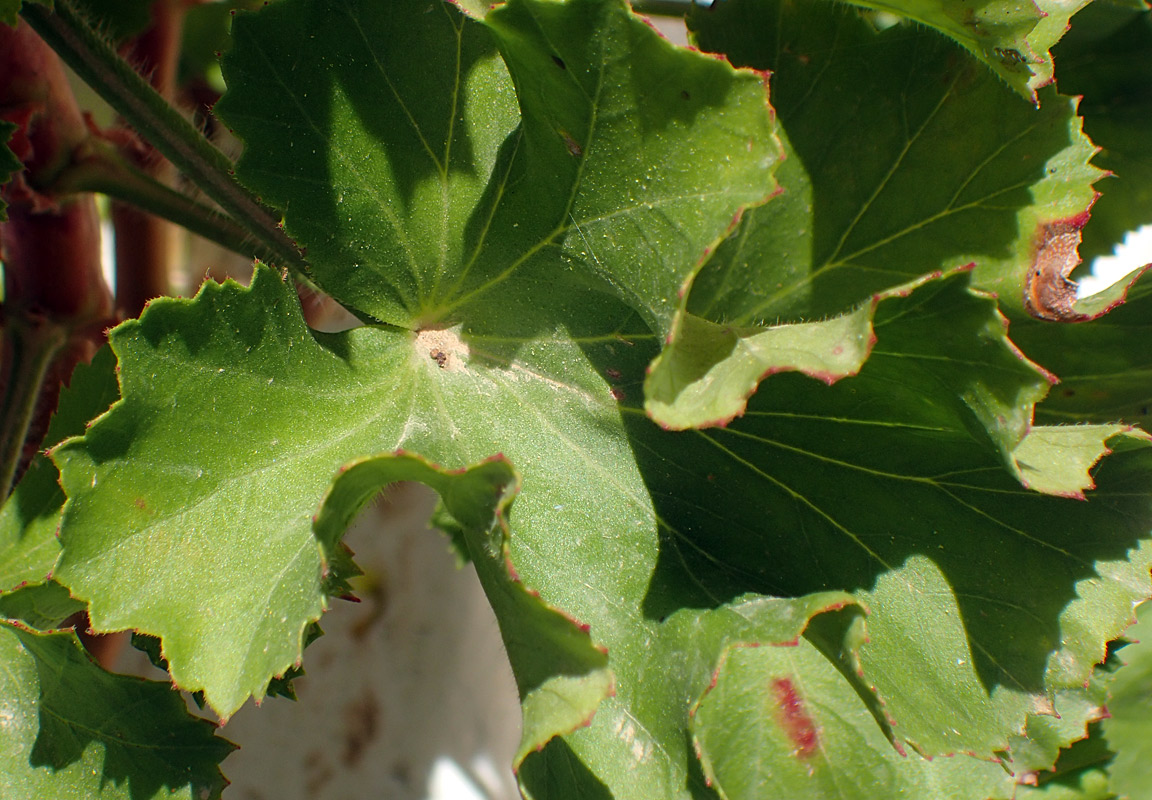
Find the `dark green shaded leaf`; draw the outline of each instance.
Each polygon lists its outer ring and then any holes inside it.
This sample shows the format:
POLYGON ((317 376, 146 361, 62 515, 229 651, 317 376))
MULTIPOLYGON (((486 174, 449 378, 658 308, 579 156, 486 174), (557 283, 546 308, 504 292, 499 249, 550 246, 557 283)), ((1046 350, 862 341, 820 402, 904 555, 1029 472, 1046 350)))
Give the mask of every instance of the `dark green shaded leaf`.
POLYGON ((763 200, 772 190, 770 171, 778 152, 760 77, 671 46, 618 2, 508 3, 477 23, 441 1, 407 0, 393 3, 288 2, 236 20, 224 72, 234 88, 216 108, 248 144, 237 173, 272 203, 285 209, 287 230, 307 248, 319 284, 343 302, 380 320, 411 327, 459 321, 467 304, 535 263, 560 272, 574 270, 606 281, 654 323, 667 327, 684 280, 744 205, 763 200), (716 166, 700 171, 702 159, 716 166), (508 66, 495 53, 497 42, 508 66))
POLYGON ((127 800, 182 798, 189 800, 218 797, 226 783, 217 765, 233 748, 232 744, 215 736, 212 724, 189 716, 179 695, 169 685, 106 673, 90 659, 71 632, 42 634, 0 621, 0 697, 4 697, 4 736, 0 738, 0 796, 12 800, 113 798, 127 800))
POLYGON ((1084 243, 1080 251, 1085 259, 1110 253, 1127 233, 1152 222, 1152 92, 1152 15, 1141 1, 1139 10, 1097 1, 1075 17, 1071 30, 1056 50, 1059 85, 1063 93, 1084 95, 1079 109, 1084 118, 1084 130, 1102 150, 1093 162, 1114 174, 1097 185, 1103 196, 1092 206, 1092 217, 1084 230, 1084 243))
MULTIPOLYGON (((959 308, 955 277, 878 305, 875 350, 858 375, 828 387, 801 375, 780 374, 750 400, 746 414, 723 429, 659 435, 632 424, 633 445, 660 518, 668 527, 653 585, 696 586, 694 603, 747 591, 787 596, 832 588, 852 590, 869 609, 870 644, 860 651, 866 678, 879 689, 897 736, 932 754, 969 751, 988 756, 1007 745, 1007 732, 1021 727, 1027 712, 1050 710, 1053 692, 1082 684, 1125 624, 1128 607, 1148 592, 1150 455, 1141 438, 1097 467, 1089 503, 1045 495, 1021 489, 954 386, 988 379, 979 369, 966 377, 966 361, 981 328, 978 316, 949 318, 942 308, 959 308), (956 350, 920 360, 926 327, 936 320, 936 330, 948 330, 956 350)), ((1047 491, 1072 496, 1083 490, 1087 460, 1064 472, 1060 438, 1042 436, 1025 447, 1025 477, 1039 469, 1047 491)), ((1095 430, 1097 456, 1112 429, 1095 430)))
POLYGON ((978 57, 1014 90, 1030 101, 1037 101, 1036 90, 1052 82, 1053 66, 1049 50, 1064 34, 1070 17, 1090 0, 1075 0, 1071 3, 1046 0, 1019 2, 1005 1, 974 4, 958 0, 853 0, 853 4, 897 14, 933 28, 956 41, 978 57))
MULTIPOLYGON (((1039 246, 1051 239, 1067 244, 1085 222, 1100 171, 1088 165, 1095 148, 1081 132, 1074 101, 1045 89, 1039 110, 1022 100, 960 49, 930 32, 898 24, 879 33, 849 9, 833 4, 730 0, 707 11, 695 11, 688 19, 702 47, 725 53, 735 62, 772 70, 772 96, 789 152, 778 173, 783 195, 749 214, 696 278, 687 309, 710 320, 742 325, 818 319, 850 310, 874 293, 930 273, 974 262, 977 286, 996 292, 1006 311, 1022 314, 1039 246)), ((1075 266, 1074 249, 1068 263, 1049 258, 1054 266, 1075 266)))
POLYGON ((1037 420, 1044 423, 1062 423, 1075 422, 1148 424, 1152 407, 1152 348, 1147 347, 1152 333, 1152 277, 1144 276, 1128 291, 1126 302, 1099 319, 1071 325, 1049 322, 1022 320, 1013 324, 1012 336, 1024 352, 1050 369, 1061 381, 1036 409, 1037 420))

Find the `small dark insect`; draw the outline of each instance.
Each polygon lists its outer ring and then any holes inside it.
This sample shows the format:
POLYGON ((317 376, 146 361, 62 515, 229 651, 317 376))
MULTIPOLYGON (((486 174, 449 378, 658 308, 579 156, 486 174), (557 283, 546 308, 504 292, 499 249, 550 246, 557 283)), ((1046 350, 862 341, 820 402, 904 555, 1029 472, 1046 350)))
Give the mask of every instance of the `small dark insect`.
POLYGON ((447 354, 438 349, 434 349, 429 352, 430 357, 436 362, 440 369, 444 369, 448 358, 447 354))
POLYGON ((563 70, 567 69, 565 62, 560 57, 556 55, 552 55, 552 59, 557 66, 563 70))
POLYGON ((626 397, 626 393, 621 389, 617 387, 613 387, 610 391, 611 396, 618 401, 623 401, 626 397))
POLYGON ((682 90, 680 93, 681 98, 684 100, 690 100, 690 93, 686 90, 682 90))
POLYGON ((1027 59, 1018 50, 1014 49, 994 48, 994 52, 1004 66, 1010 69, 1015 70, 1027 64, 1027 59))

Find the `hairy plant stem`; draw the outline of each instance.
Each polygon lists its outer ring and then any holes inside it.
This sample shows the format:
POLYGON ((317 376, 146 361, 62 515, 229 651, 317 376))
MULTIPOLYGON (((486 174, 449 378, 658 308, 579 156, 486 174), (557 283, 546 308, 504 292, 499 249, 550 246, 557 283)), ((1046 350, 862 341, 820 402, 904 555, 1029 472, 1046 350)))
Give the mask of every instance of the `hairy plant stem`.
POLYGON ((203 204, 161 183, 113 152, 102 152, 79 161, 62 172, 52 188, 59 193, 76 192, 97 192, 147 211, 239 254, 253 256, 271 264, 281 263, 280 254, 254 238, 251 232, 217 209, 203 204))
POLYGON ((36 4, 26 4, 19 13, 61 58, 152 145, 213 200, 271 254, 276 255, 272 263, 308 276, 308 263, 280 228, 277 218, 234 179, 231 161, 149 85, 78 13, 70 0, 56 0, 53 11, 36 4))
POLYGON ((3 357, 0 361, 3 367, 0 383, 3 388, 3 396, 0 402, 0 492, 0 503, 11 493, 17 472, 25 459, 25 445, 51 365, 69 338, 69 330, 48 318, 18 314, 7 316, 4 321, 3 357))

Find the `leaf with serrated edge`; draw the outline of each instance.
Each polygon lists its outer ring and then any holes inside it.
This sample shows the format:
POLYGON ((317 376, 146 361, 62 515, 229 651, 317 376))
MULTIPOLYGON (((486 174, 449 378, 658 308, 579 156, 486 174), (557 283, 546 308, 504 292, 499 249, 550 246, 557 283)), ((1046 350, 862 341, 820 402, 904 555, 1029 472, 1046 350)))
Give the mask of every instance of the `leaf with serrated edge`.
POLYGON ((467 470, 447 472, 413 455, 398 452, 392 455, 363 459, 346 465, 334 482, 314 526, 326 561, 341 558, 339 540, 362 506, 389 483, 401 480, 423 482, 440 494, 444 507, 462 531, 470 557, 500 624, 519 689, 524 716, 522 742, 514 763, 518 765, 528 753, 540 749, 555 735, 566 733, 588 722, 600 701, 612 691, 612 678, 606 654, 592 645, 587 632, 556 611, 547 607, 519 581, 509 559, 505 514, 519 482, 510 464, 498 457, 467 470), (532 631, 530 640, 523 632, 532 631))
POLYGON ((1111 645, 1107 660, 1095 668, 1087 685, 1058 691, 1055 698, 1056 715, 1029 715, 1024 735, 1012 737, 1004 757, 1006 766, 1015 774, 1017 784, 1030 785, 1059 778, 1062 773, 1081 768, 1076 759, 1069 756, 1069 749, 1081 747, 1084 738, 1099 738, 1099 722, 1110 715, 1106 705, 1113 676, 1122 661, 1116 656, 1116 647, 1111 645))
POLYGON ((1084 499, 1084 491, 1096 488, 1090 470, 1103 457, 1113 451, 1109 447, 1133 446, 1120 440, 1128 438, 1141 445, 1152 439, 1147 433, 1126 425, 1097 425, 1093 426, 1044 426, 1032 428, 1012 453, 1021 482, 1025 487, 1044 493, 1084 499))
MULTIPOLYGON (((830 384, 859 372, 875 342, 873 318, 883 302, 907 296, 919 287, 939 281, 938 274, 877 294, 853 312, 818 323, 800 323, 763 328, 738 328, 716 325, 686 315, 672 341, 652 364, 645 386, 646 410, 662 426, 674 429, 723 425, 745 410, 746 400, 762 380, 778 372, 797 371, 830 384)), ((994 298, 971 293, 957 295, 938 286, 931 303, 936 312, 923 318, 923 331, 917 355, 925 364, 950 352, 956 342, 938 334, 939 324, 933 317, 951 317, 951 324, 980 332, 980 357, 973 364, 942 363, 937 380, 955 390, 1009 464, 1009 454, 1019 445, 1031 421, 1033 404, 1045 396, 1052 376, 1024 358, 1007 339, 1006 323, 996 310, 994 298), (980 373, 991 370, 1000 377, 997 385, 984 380, 980 373)), ((948 279, 951 284, 966 280, 961 269, 948 279)))
POLYGON ((1086 259, 1109 254, 1128 232, 1152 222, 1152 156, 1147 145, 1152 138, 1152 14, 1141 0, 1135 0, 1133 9, 1111 2, 1092 3, 1073 19, 1072 28, 1055 50, 1059 87, 1067 94, 1082 95, 1079 110, 1084 119, 1084 130, 1103 150, 1093 161, 1114 174, 1096 185, 1103 195, 1092 207, 1092 218, 1085 227, 1081 255, 1086 259))
MULTIPOLYGON (((47 580, 60 554, 60 547, 56 537, 64 495, 59 486, 57 469, 45 455, 38 454, 0 511, 0 596, 23 586, 39 584, 47 580)), ((117 385, 114 373, 115 359, 106 347, 99 350, 89 365, 80 365, 74 370, 69 386, 61 392, 57 410, 43 439, 46 446, 55 445, 67 437, 83 434, 86 423, 108 408, 117 396, 117 385)))
POLYGON ((0 739, 0 796, 8 800, 90 800, 153 800, 218 798, 226 783, 217 765, 235 746, 215 735, 212 723, 189 716, 180 696, 168 684, 106 673, 86 654, 73 633, 38 633, 0 620, 0 698, 4 698, 3 735, 0 739))
MULTIPOLYGON (((653 583, 676 582, 689 556, 699 599, 750 590, 778 596, 830 588, 854 589, 869 609, 870 644, 860 651, 866 676, 887 703, 896 736, 932 754, 971 751, 990 757, 1031 712, 1049 710, 1051 693, 1084 682, 1108 641, 1123 629, 1129 605, 1149 592, 1149 461, 1152 454, 1141 436, 1099 465, 1089 503, 1026 491, 1004 467, 1004 454, 981 436, 960 390, 943 388, 941 375, 960 383, 965 371, 992 392, 1018 387, 1013 378, 1001 386, 970 364, 975 343, 995 316, 990 304, 981 316, 963 312, 963 302, 979 304, 954 277, 878 305, 874 351, 857 376, 827 386, 799 374, 781 374, 751 399, 746 414, 725 427, 663 437, 631 425, 634 444, 660 519, 671 525, 653 583), (949 331, 951 344, 922 360, 926 326, 949 331), (698 439, 692 447, 674 437, 688 435, 698 439), (709 533, 723 519, 724 537, 709 533)), ((1070 496, 1084 489, 1084 459, 1079 470, 1051 474, 1046 489, 1070 496)), ((1096 430, 1098 454, 1109 431, 1096 430)))
POLYGON ((59 627, 63 621, 73 614, 84 610, 85 604, 71 597, 67 589, 53 580, 45 583, 26 586, 17 591, 0 595, 0 616, 20 621, 36 629, 43 630, 59 627))
POLYGON ((1081 131, 1075 100, 1044 89, 1039 110, 1022 100, 960 49, 931 32, 899 25, 878 33, 850 9, 833 4, 730 0, 707 11, 695 10, 688 19, 702 48, 726 53, 733 62, 772 70, 772 96, 788 154, 777 175, 784 193, 772 202, 750 212, 695 279, 687 310, 714 321, 740 325, 808 321, 848 311, 872 294, 928 273, 974 263, 976 286, 995 292, 1009 316, 1023 315, 1025 291, 1041 244, 1051 239, 1048 263, 1070 268, 1076 263, 1072 244, 1095 196, 1092 185, 1103 173, 1088 163, 1096 149, 1081 131))
POLYGON ((935 29, 956 41, 978 57, 1015 91, 1031 102, 1038 102, 1036 90, 1053 81, 1053 61, 1049 49, 1063 36, 1071 16, 1091 0, 1025 0, 1021 2, 1004 1, 974 5, 958 0, 851 0, 854 5, 894 13, 935 29))
POLYGON ((802 639, 791 647, 729 647, 722 656, 712 683, 694 707, 693 732, 709 782, 724 800, 750 800, 767 797, 797 797, 834 800, 901 797, 934 798, 984 798, 1011 784, 1011 777, 997 764, 963 756, 930 759, 897 752, 876 726, 871 714, 842 675, 813 645, 802 639))
MULTIPOLYGON (((373 327, 330 336, 306 329, 291 291, 263 270, 250 288, 208 286, 195 301, 163 301, 113 334, 125 398, 83 438, 59 448, 68 493, 61 578, 91 602, 94 624, 161 630, 176 679, 210 680, 218 709, 237 704, 299 656, 301 631, 323 604, 320 553, 310 524, 341 465, 404 450, 455 471, 502 453, 523 477, 523 490, 507 513, 509 562, 545 605, 588 627, 591 642, 606 648, 616 691, 583 727, 524 759, 520 775, 534 795, 551 768, 579 762, 580 795, 651 799, 651 785, 678 799, 700 790, 681 731, 687 699, 658 680, 695 651, 692 636, 678 635, 672 656, 653 661, 650 648, 680 611, 717 609, 750 592, 790 603, 832 589, 870 598, 872 642, 859 653, 866 680, 878 687, 895 736, 937 753, 967 748, 991 756, 1060 687, 1083 680, 1135 597, 1148 591, 1148 457, 1140 450, 1115 454, 1101 464, 1089 503, 1023 491, 1006 468, 1001 434, 989 429, 965 393, 980 381, 1009 398, 1033 390, 988 298, 972 294, 955 274, 882 302, 875 311, 876 346, 858 375, 828 387, 799 374, 780 374, 727 429, 673 433, 659 430, 641 413, 641 381, 663 335, 666 308, 642 307, 655 333, 617 299, 588 288, 589 274, 616 280, 616 297, 643 298, 593 241, 596 258, 570 271, 548 246, 520 262, 507 279, 457 305, 458 316, 416 332, 373 327), (986 368, 1007 352, 1016 364, 1007 376, 986 368)), ((520 49, 539 39, 524 9, 547 9, 534 19, 561 32, 577 21, 642 35, 615 4, 524 2, 497 18, 510 60, 575 72, 581 56, 545 49, 529 60, 520 49)), ((527 126, 493 159, 492 172, 519 164, 532 177, 596 151, 565 126, 568 138, 527 126)), ((345 278, 354 265, 310 250, 318 269, 345 278)), ((509 262, 484 247, 481 256, 506 269, 526 252, 510 234, 509 262)), ((513 202, 481 195, 480 208, 517 209, 531 204, 526 193, 513 202)), ((547 719, 532 741, 573 722, 547 719)), ((275 20, 278 8, 305 8, 293 1, 249 18, 275 20)), ((856 287, 843 312, 875 291, 856 287)), ((660 282, 684 264, 651 268, 660 282)), ((514 66, 523 93, 533 76, 514 66)), ((555 199, 537 199, 547 219, 555 199)), ((523 242, 545 241, 529 229, 523 242)))
POLYGON ((512 0, 476 22, 449 4, 400 0, 388 3, 285 2, 236 20, 223 71, 233 87, 215 108, 247 144, 236 174, 285 212, 286 228, 307 251, 316 283, 342 301, 378 319, 406 326, 449 325, 461 316, 461 308, 537 261, 557 271, 575 270, 607 283, 658 328, 668 328, 682 282, 746 204, 763 201, 772 191, 771 169, 779 153, 761 76, 673 46, 630 12, 623 0, 583 0, 563 4, 512 0), (398 37, 406 43, 401 48, 373 47, 398 37))
POLYGON ((1152 274, 1144 273, 1128 291, 1123 303, 1101 318, 1073 325, 1045 321, 1021 320, 1013 323, 1012 336, 1025 353, 1043 363, 1059 377, 1060 382, 1036 409, 1037 421, 1047 424, 1086 422, 1106 424, 1120 422, 1148 425, 1152 408, 1152 348, 1148 347, 1152 316, 1152 274))
POLYGON ((1108 703, 1109 717, 1101 723, 1102 733, 1116 756, 1109 767, 1112 790, 1120 795, 1134 798, 1146 795, 1152 780, 1152 696, 1148 689, 1152 684, 1152 603, 1145 603, 1137 609, 1137 623, 1124 634, 1132 642, 1119 651, 1119 658, 1125 664, 1117 670, 1110 686, 1111 696, 1108 703))

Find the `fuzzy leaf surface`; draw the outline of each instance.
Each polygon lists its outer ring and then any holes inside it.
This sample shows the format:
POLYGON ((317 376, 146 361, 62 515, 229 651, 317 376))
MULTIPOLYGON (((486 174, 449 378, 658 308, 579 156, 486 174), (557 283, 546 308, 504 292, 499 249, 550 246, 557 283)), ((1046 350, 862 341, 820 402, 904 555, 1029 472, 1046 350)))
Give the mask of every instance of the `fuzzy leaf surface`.
POLYGON ((285 212, 287 229, 307 250, 317 282, 339 300, 377 319, 404 326, 458 319, 462 307, 537 262, 556 272, 573 270, 606 283, 658 328, 668 328, 683 281, 746 204, 763 201, 772 190, 771 169, 778 155, 762 77, 672 46, 615 0, 581 0, 564 4, 513 0, 476 22, 448 3, 420 0, 387 3, 300 0, 237 19, 233 32, 236 45, 223 63, 232 89, 216 109, 248 144, 237 174, 285 212))
POLYGON ((31 800, 50 797, 62 800, 146 800, 218 798, 226 784, 217 765, 235 746, 215 735, 212 723, 189 716, 181 698, 168 684, 106 673, 86 654, 73 633, 38 633, 0 620, 0 695, 4 700, 4 736, 0 738, 0 795, 7 800, 31 800))
POLYGON ((1087 164, 1096 149, 1081 131, 1074 100, 1045 89, 1039 110, 1019 97, 963 51, 929 31, 898 25, 879 32, 846 7, 772 0, 730 0, 708 11, 694 10, 688 21, 703 49, 725 53, 734 63, 772 70, 772 95, 788 155, 776 174, 784 194, 750 213, 697 276, 687 308, 702 317, 744 325, 818 319, 847 311, 875 293, 929 273, 974 263, 977 286, 996 292, 1009 316, 1024 314, 1024 298, 1038 245, 1052 236, 1053 226, 1070 237, 1085 223, 1100 170, 1087 164))

